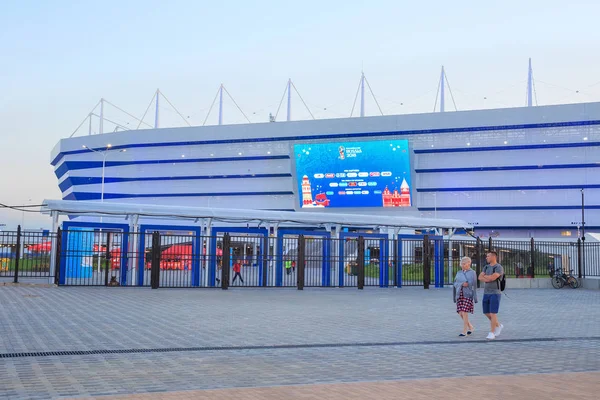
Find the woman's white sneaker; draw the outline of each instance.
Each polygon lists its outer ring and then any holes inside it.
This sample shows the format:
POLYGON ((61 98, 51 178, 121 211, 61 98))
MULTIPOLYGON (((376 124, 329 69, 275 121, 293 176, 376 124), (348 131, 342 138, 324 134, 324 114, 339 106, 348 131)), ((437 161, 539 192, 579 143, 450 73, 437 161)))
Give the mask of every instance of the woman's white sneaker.
POLYGON ((496 335, 492 332, 491 332, 487 335, 486 339, 490 340, 494 340, 496 337, 496 335))
POLYGON ((500 326, 496 327, 495 332, 494 330, 494 335, 497 336, 499 336, 501 333, 504 326, 501 323, 500 326))

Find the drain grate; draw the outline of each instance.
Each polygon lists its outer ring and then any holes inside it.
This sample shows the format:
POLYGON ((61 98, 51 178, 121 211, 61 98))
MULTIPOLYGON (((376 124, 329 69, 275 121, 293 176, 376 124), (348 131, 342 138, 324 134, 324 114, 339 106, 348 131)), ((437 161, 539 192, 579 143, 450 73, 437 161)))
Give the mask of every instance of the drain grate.
POLYGON ((194 347, 155 348, 149 349, 116 349, 94 350, 53 351, 39 352, 0 353, 0 358, 46 357, 57 356, 105 355, 116 354, 155 353, 186 352, 227 351, 262 350, 310 349, 319 348, 373 347, 389 347, 423 345, 460 345, 491 343, 519 343, 542 342, 562 342, 585 341, 600 341, 600 337, 593 336, 591 337, 566 337, 544 338, 504 339, 492 342, 485 339, 475 339, 444 341, 424 341, 402 342, 374 342, 307 344, 272 345, 256 346, 216 346, 194 347))

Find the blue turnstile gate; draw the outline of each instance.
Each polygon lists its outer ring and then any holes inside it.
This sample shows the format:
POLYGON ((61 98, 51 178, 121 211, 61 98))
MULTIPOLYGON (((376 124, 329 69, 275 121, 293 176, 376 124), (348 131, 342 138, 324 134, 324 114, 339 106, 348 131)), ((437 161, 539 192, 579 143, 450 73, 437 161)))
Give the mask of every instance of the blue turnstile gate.
POLYGON ((128 279, 128 268, 129 226, 125 224, 101 223, 66 221, 63 225, 61 237, 61 243, 58 285, 105 286, 108 280, 114 280, 123 286, 127 285, 128 279))
POLYGON ((209 268, 207 286, 211 287, 220 286, 221 270, 229 267, 230 287, 238 286, 245 287, 260 287, 268 285, 269 267, 269 249, 268 230, 263 228, 212 227, 211 233, 209 251, 212 256, 208 261, 209 268), (230 250, 229 265, 222 265, 222 238, 223 234, 229 234, 231 245, 230 250), (239 264, 240 271, 237 279, 234 268, 235 263, 239 264))
POLYGON ((280 256, 275 259, 276 267, 275 281, 277 286, 296 287, 297 285, 298 237, 303 234, 305 240, 305 255, 304 286, 309 287, 326 287, 331 286, 331 274, 330 243, 331 234, 328 232, 304 230, 284 229, 277 230, 277 248, 280 256))
MULTIPOLYGON (((423 286, 425 277, 424 274, 424 243, 425 235, 399 235, 396 248, 397 262, 396 282, 398 287, 407 286, 423 286)), ((436 288, 443 288, 444 278, 444 245, 443 236, 429 236, 429 251, 431 262, 430 282, 434 282, 436 288)))
POLYGON ((390 283, 390 269, 394 267, 389 261, 389 242, 388 235, 382 234, 352 233, 344 232, 340 234, 338 246, 338 287, 350 286, 354 287, 358 285, 356 265, 357 265, 358 247, 358 238, 363 237, 365 241, 365 286, 371 286, 388 287, 390 283))
POLYGON ((159 281, 161 287, 200 287, 202 280, 202 271, 200 267, 202 260, 202 245, 201 228, 196 226, 145 225, 141 225, 140 229, 137 253, 137 286, 150 286, 151 282, 150 261, 149 255, 152 248, 152 234, 156 231, 160 233, 168 232, 169 234, 160 236, 160 270, 159 281))

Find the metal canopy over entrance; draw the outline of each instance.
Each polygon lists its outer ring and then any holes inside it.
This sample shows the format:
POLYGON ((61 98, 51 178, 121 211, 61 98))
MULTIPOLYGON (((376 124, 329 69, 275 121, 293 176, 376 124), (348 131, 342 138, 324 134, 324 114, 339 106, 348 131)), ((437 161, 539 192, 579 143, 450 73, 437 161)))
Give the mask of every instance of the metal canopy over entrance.
POLYGON ((333 226, 354 227, 434 229, 438 228, 449 229, 469 229, 470 225, 462 220, 452 219, 423 218, 408 216, 385 215, 351 214, 324 212, 304 212, 276 211, 241 209, 227 209, 200 207, 181 207, 157 205, 143 205, 106 202, 58 200, 45 200, 42 212, 59 216, 63 215, 76 216, 122 218, 130 219, 134 216, 143 220, 149 219, 167 221, 192 221, 197 222, 203 219, 222 222, 226 224, 258 224, 263 226, 271 224, 284 224, 288 226, 298 226, 321 227, 333 226))

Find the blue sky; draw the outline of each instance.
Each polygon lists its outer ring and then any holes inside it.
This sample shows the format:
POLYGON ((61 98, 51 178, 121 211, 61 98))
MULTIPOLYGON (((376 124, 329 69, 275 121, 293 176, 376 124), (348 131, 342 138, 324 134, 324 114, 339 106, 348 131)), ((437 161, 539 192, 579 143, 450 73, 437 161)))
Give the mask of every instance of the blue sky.
MULTIPOLYGON (((231 1, 211 2, 186 0, 56 1, 4 0, 0 14, 0 107, 2 164, 0 203, 20 204, 61 197, 49 161, 49 152, 60 138, 69 136, 101 96, 140 117, 157 87, 195 124, 202 124, 219 84, 223 82, 253 122, 267 121, 269 112, 275 113, 287 79, 291 77, 317 118, 349 116, 362 67, 385 113, 394 114, 432 111, 440 66, 444 64, 459 110, 524 105, 527 59, 532 56, 539 104, 600 100, 600 76, 597 72, 600 31, 596 28, 600 2, 576 0, 567 3, 555 0, 501 1, 324 1, 231 1)), ((0 210, 0 223, 12 225, 21 221, 21 213, 0 210)), ((241 123, 245 119, 228 103, 224 123, 241 123)), ((166 106, 161 117, 164 125, 181 125, 176 114, 166 106)), ((36 227, 49 223, 44 216, 28 215, 26 225, 36 227)), ((306 111, 295 105, 294 117, 301 120, 309 116, 306 111)), ((110 116, 122 123, 133 121, 118 113, 110 116)), ((378 113, 372 101, 367 107, 368 114, 378 113)), ((217 122, 214 113, 208 123, 217 122)))

